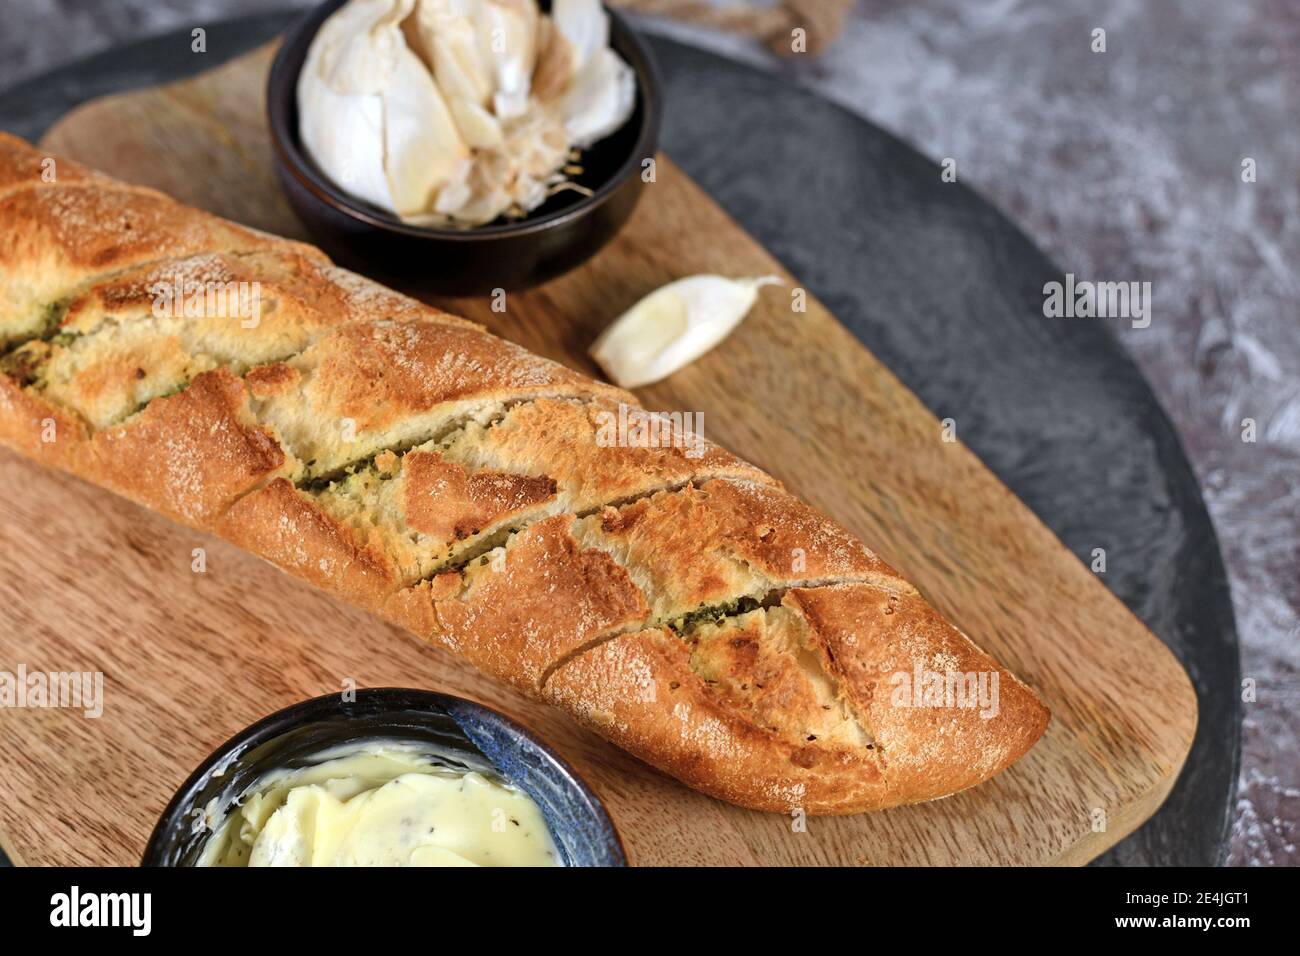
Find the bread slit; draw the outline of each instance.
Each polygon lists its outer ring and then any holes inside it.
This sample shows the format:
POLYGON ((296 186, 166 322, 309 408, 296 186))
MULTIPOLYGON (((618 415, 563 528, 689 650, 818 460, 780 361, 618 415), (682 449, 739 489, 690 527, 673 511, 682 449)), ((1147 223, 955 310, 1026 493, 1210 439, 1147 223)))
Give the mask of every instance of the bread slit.
POLYGON ((409 447, 437 436, 449 422, 509 403, 548 397, 576 399, 627 397, 619 390, 590 381, 565 367, 498 340, 476 327, 431 323, 414 316, 400 320, 380 319, 334 327, 291 361, 255 369, 248 375, 260 419, 275 427, 294 454, 306 463, 309 477, 327 476, 389 448, 409 447))
POLYGON ((299 483, 329 515, 353 528, 362 540, 389 555, 408 585, 458 570, 506 544, 510 537, 551 516, 566 514, 581 518, 716 477, 741 477, 772 481, 752 466, 706 443, 691 452, 669 439, 665 447, 600 445, 599 424, 610 407, 593 398, 537 399, 499 404, 470 419, 458 418, 444 435, 410 449, 385 449, 348 475, 329 481, 299 483))
POLYGON ((760 725, 796 741, 875 749, 875 737, 835 674, 824 668, 817 643, 801 616, 783 605, 784 594, 767 605, 733 617, 701 623, 681 635, 691 651, 690 667, 705 683, 760 725))
MULTIPOLYGON (((695 608, 688 612, 674 616, 648 616, 617 630, 597 636, 551 664, 544 673, 543 685, 555 671, 575 655, 594 648, 605 642, 639 631, 652 630, 669 634, 689 645, 694 641, 701 629, 725 627, 752 614, 764 612, 781 606, 786 596, 797 588, 791 586, 772 588, 760 596, 738 595, 731 599, 695 608)), ((858 577, 809 579, 798 584, 798 589, 811 589, 848 584, 868 583, 866 579, 858 577)), ((808 660, 804 666, 808 668, 815 666, 832 683, 837 683, 833 675, 825 671, 819 660, 808 660)))
POLYGON ((620 509, 608 509, 584 519, 574 527, 574 535, 583 545, 608 551, 632 576, 651 601, 653 626, 670 624, 690 615, 743 599, 759 601, 774 593, 813 582, 876 581, 910 589, 897 573, 843 530, 778 487, 728 476, 648 497, 620 509))
POLYGON ((18 348, 9 365, 23 369, 26 384, 37 385, 47 399, 77 412, 98 428, 111 427, 140 412, 152 399, 181 390, 198 373, 223 366, 242 376, 255 367, 290 362, 335 326, 387 317, 416 315, 431 322, 472 327, 469 323, 354 278, 342 283, 335 280, 339 271, 287 243, 277 249, 199 255, 148 263, 94 282, 62 302, 59 321, 52 334, 18 348))
MULTIPOLYGON (((324 257, 307 247, 236 225, 182 205, 153 190, 116 183, 101 177, 59 179, 57 163, 51 183, 37 175, 24 185, 0 191, 0 220, 6 227, 0 234, 0 272, 8 278, 0 287, 0 344, 8 345, 37 338, 49 330, 42 327, 46 306, 108 277, 142 265, 201 252, 229 251, 291 246, 324 257)), ((9 168, 0 170, 0 182, 9 182, 23 171, 5 157, 0 158, 9 168)))

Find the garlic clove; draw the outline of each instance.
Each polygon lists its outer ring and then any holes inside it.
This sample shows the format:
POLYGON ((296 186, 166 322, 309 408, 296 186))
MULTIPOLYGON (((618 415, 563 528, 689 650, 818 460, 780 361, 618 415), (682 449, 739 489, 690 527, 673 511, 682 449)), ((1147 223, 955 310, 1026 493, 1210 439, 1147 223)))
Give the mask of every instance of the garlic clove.
POLYGON ((611 324, 592 344, 589 354, 614 382, 624 388, 637 388, 663 379, 706 353, 723 340, 743 319, 755 303, 760 287, 783 282, 776 276, 734 279, 708 274, 681 279, 664 286, 641 300, 611 324))
POLYGON ((560 108, 570 140, 574 145, 585 149, 619 129, 631 116, 635 107, 636 83, 633 69, 609 48, 599 50, 579 72, 569 90, 560 101, 560 108))
POLYGON ((537 21, 540 14, 535 0, 486 0, 482 7, 483 14, 478 20, 481 50, 492 68, 495 87, 493 106, 495 114, 503 121, 521 116, 528 110, 532 74, 536 59, 537 21))
POLYGON ((591 346, 590 354, 611 379, 624 388, 634 388, 657 380, 656 360, 687 332, 689 324, 689 310, 685 299, 669 289, 661 289, 640 302, 611 325, 591 346))
POLYGON ((407 217, 407 221, 416 224, 436 224, 438 217, 454 216, 472 199, 472 189, 470 182, 474 169, 474 164, 470 158, 465 158, 459 165, 454 173, 439 191, 433 207, 431 219, 422 214, 407 217))
POLYGON ((577 55, 572 45, 549 17, 543 17, 539 24, 538 47, 538 58, 532 79, 533 94, 540 103, 548 103, 555 99, 568 88, 577 71, 577 55))
POLYGON ((551 19, 555 27, 565 38, 574 51, 574 72, 579 71, 594 58, 597 52, 608 47, 609 39, 609 21, 599 0, 554 0, 551 12, 551 19))
POLYGON ((385 168, 385 107, 383 98, 403 46, 398 22, 411 11, 413 0, 356 0, 326 20, 311 47, 298 81, 299 132, 305 147, 328 177, 345 192, 384 208, 394 209, 391 186, 385 168))
POLYGON ((504 138, 501 124, 493 114, 477 104, 467 100, 449 100, 449 106, 456 125, 467 146, 474 148, 491 148, 500 146, 504 138))
POLYGON ((438 84, 449 102, 465 100, 481 107, 489 106, 494 88, 490 65, 480 50, 477 29, 473 18, 464 12, 468 7, 461 3, 453 7, 449 0, 420 0, 414 18, 408 22, 407 34, 412 47, 431 68, 438 84))
POLYGON ((383 100, 377 95, 340 95, 321 85, 300 93, 303 115, 331 116, 329 124, 300 123, 300 135, 307 150, 331 181, 346 193, 383 208, 393 209, 390 187, 384 168, 383 100))
POLYGON ((385 167, 395 211, 402 216, 416 214, 429 208, 438 190, 455 172, 469 151, 436 84, 421 60, 409 48, 403 47, 399 54, 391 84, 384 98, 384 142, 386 153, 385 167))
POLYGON ((313 43, 303 72, 340 94, 374 94, 384 92, 388 87, 399 53, 405 46, 400 24, 411 13, 415 0, 354 0, 326 20, 313 43))

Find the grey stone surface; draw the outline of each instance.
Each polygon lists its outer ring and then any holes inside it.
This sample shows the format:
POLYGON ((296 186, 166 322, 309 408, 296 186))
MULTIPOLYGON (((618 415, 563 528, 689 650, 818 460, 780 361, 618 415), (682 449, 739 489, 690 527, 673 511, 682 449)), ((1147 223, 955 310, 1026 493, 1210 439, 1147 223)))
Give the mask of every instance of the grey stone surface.
MULTIPOLYGON (((860 2, 843 39, 821 60, 777 61, 749 43, 677 26, 667 32, 780 72, 820 91, 905 138, 936 159, 953 157, 960 177, 1002 207, 1064 268, 1086 279, 1152 282, 1154 302, 1150 328, 1113 323, 1180 431, 1217 526, 1233 588, 1246 678, 1256 681, 1258 701, 1247 704, 1241 786, 1228 862, 1253 865, 1294 864, 1300 816, 1300 753, 1295 712, 1300 696, 1295 650, 1300 631, 1300 308, 1300 7, 1266 0, 1118 0, 1088 5, 1032 0, 972 4, 958 0, 860 2), (1255 160, 1257 182, 1242 182, 1242 160, 1255 160), (1106 30, 1106 52, 1092 52, 1093 30, 1106 30), (1243 419, 1255 421, 1257 441, 1243 441, 1243 419)), ((0 15, 0 87, 125 39, 267 7, 251 0, 129 0, 88 4, 72 0, 6 0, 0 15)))

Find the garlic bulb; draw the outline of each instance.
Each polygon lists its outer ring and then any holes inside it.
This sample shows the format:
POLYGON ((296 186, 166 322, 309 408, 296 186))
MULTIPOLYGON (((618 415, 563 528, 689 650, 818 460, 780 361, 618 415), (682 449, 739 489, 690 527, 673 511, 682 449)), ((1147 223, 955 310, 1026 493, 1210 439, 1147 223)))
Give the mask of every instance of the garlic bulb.
POLYGON ((635 388, 661 380, 709 351, 724 339, 743 319, 752 307, 762 286, 782 283, 778 276, 732 279, 716 275, 704 274, 681 279, 664 286, 642 299, 610 325, 591 346, 589 353, 614 382, 623 388, 635 388))
POLYGON ((536 0, 351 0, 327 19, 312 44, 298 84, 301 139, 312 156, 339 188, 415 223, 473 226, 491 221, 504 213, 525 213, 539 206, 562 180, 573 148, 586 148, 620 128, 633 113, 636 95, 635 73, 608 47, 609 21, 598 0, 555 0, 551 17, 541 13, 536 0))

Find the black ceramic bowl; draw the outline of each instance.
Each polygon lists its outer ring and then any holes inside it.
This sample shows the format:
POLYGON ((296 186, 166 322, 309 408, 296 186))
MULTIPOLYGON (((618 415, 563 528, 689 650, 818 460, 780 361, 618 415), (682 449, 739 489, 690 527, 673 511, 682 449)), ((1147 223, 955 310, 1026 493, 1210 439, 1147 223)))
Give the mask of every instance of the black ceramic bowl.
POLYGON ((267 106, 277 174, 292 207, 318 243, 338 263, 373 275, 444 294, 478 294, 533 285, 574 268, 601 248, 628 219, 642 191, 642 162, 656 154, 662 97, 659 77, 648 49, 616 11, 609 10, 612 46, 635 71, 638 98, 632 118, 619 130, 583 153, 584 173, 573 180, 595 192, 589 198, 571 190, 559 192, 527 216, 468 229, 439 229, 407 225, 394 215, 342 192, 322 173, 300 143, 296 90, 298 78, 311 42, 323 21, 347 0, 327 0, 289 28, 272 65, 267 89, 267 106))
POLYGON ((525 791, 540 806, 564 862, 567 866, 627 866, 626 855, 616 830, 599 799, 566 762, 514 721, 481 704, 444 694, 420 690, 385 688, 357 690, 355 702, 344 702, 340 694, 314 698, 269 715, 233 737, 215 750, 181 786, 159 819, 141 859, 144 866, 194 866, 211 831, 194 827, 209 801, 233 798, 270 770, 308 766, 322 750, 373 739, 408 741, 432 747, 452 769, 494 772, 525 791))

